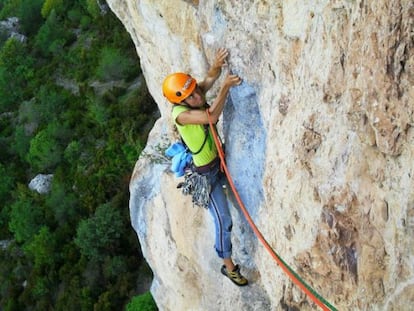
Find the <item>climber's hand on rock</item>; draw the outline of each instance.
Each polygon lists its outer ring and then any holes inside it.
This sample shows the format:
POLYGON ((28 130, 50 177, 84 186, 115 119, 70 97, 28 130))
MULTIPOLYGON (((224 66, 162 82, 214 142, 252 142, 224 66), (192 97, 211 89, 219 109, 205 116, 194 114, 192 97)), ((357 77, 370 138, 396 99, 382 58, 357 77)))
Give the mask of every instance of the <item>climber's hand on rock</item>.
POLYGON ((227 66, 227 61, 226 61, 229 54, 228 50, 224 48, 219 48, 216 54, 216 56, 212 67, 218 69, 227 66))
POLYGON ((223 86, 225 86, 229 88, 233 86, 235 86, 241 84, 242 80, 238 75, 228 74, 225 79, 223 83, 223 86))

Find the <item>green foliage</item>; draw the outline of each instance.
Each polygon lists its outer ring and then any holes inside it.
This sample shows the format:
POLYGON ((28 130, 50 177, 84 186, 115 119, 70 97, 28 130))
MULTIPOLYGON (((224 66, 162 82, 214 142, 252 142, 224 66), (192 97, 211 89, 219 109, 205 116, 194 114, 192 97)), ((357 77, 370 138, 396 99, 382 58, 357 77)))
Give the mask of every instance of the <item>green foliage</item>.
POLYGON ((0 28, 0 47, 4 45, 3 44, 7 41, 8 37, 8 33, 6 29, 0 28))
POLYGON ((53 120, 58 120, 67 107, 67 102, 71 100, 71 96, 64 90, 53 85, 44 84, 39 89, 35 94, 36 100, 32 107, 33 113, 34 115, 36 112, 38 120, 44 124, 48 123, 53 120))
POLYGON ((50 291, 50 284, 49 280, 45 277, 39 277, 35 279, 35 281, 34 285, 31 289, 31 293, 36 300, 38 300, 42 298, 44 296, 48 295, 50 291))
POLYGON ((55 236, 51 233, 49 228, 45 226, 42 226, 37 234, 33 238, 24 248, 25 252, 30 256, 34 258, 34 264, 35 268, 39 269, 43 268, 47 268, 51 266, 55 263, 55 257, 58 255, 55 253, 56 245, 55 236))
POLYGON ((27 133, 29 134, 29 128, 34 130, 30 132, 33 132, 38 125, 41 120, 41 114, 39 110, 38 108, 37 110, 36 104, 34 99, 31 99, 33 100, 24 101, 20 104, 18 112, 18 118, 19 124, 25 124, 28 129, 27 133))
POLYGON ((80 9, 76 8, 69 10, 67 14, 68 18, 68 22, 71 24, 76 25, 76 26, 79 25, 82 18, 82 12, 80 9))
POLYGON ((0 164, 0 202, 5 202, 9 196, 14 185, 13 184, 14 179, 7 167, 1 163, 0 164))
POLYGON ((12 38, 7 40, 1 49, 0 54, 0 95, 0 113, 15 109, 17 105, 26 97, 27 90, 27 81, 33 77, 34 73, 32 57, 27 55, 28 51, 26 45, 12 38))
POLYGON ((126 307, 126 311, 154 311, 158 310, 154 300, 150 292, 147 292, 143 294, 135 297, 134 297, 131 301, 126 307))
POLYGON ((57 298, 56 306, 55 311, 84 311, 93 310, 94 299, 92 297, 90 290, 82 285, 81 279, 77 276, 69 281, 67 285, 66 291, 66 295, 62 295, 62 291, 57 298))
POLYGON ((74 140, 69 143, 64 151, 64 159, 69 163, 78 163, 82 153, 83 152, 81 143, 77 140, 74 140))
POLYGON ((129 224, 128 203, 129 197, 128 186, 131 171, 144 146, 148 132, 154 121, 155 104, 148 93, 143 80, 131 91, 131 82, 141 75, 135 48, 123 26, 112 12, 102 14, 96 0, 63 1, 59 0, 0 0, 0 19, 18 15, 27 40, 23 43, 0 36, 0 198, 3 204, 0 214, 1 238, 14 241, 3 256, 0 248, 0 304, 4 310, 117 310, 126 304, 137 291, 137 283, 149 279, 140 277, 144 264, 136 236, 129 224), (42 195, 28 189, 27 185, 31 177, 41 172, 54 174, 51 191, 42 195), (94 85, 111 86, 114 78, 122 86, 101 90, 94 85))
POLYGON ((97 262, 104 261, 104 254, 113 254, 120 245, 120 240, 124 225, 122 221, 120 212, 112 207, 111 204, 103 204, 97 208, 95 213, 91 218, 81 221, 77 230, 77 235, 75 239, 75 242, 81 250, 81 253, 93 261, 97 262))
POLYGON ((112 257, 107 256, 104 260, 103 267, 103 273, 106 279, 115 280, 118 276, 128 272, 128 268, 127 259, 125 256, 121 256, 117 255, 112 257))
POLYGON ((5 304, 4 310, 7 311, 18 311, 19 309, 17 301, 14 299, 9 299, 5 304))
POLYGON ((84 29, 88 29, 90 28, 92 24, 92 19, 88 16, 84 15, 81 17, 80 24, 81 29, 86 30, 84 29))
POLYGON ((1 6, 0 19, 3 20, 9 17, 16 16, 18 16, 18 13, 22 0, 3 0, 1 6))
POLYGON ((118 80, 126 77, 129 78, 132 74, 137 73, 138 68, 131 59, 125 57, 119 49, 104 47, 101 52, 100 57, 99 64, 96 70, 96 75, 100 80, 105 81, 118 80))
POLYGON ((48 16, 46 21, 40 28, 36 36, 35 45, 42 53, 46 56, 51 54, 56 56, 60 56, 64 45, 74 39, 74 34, 63 26, 55 10, 52 10, 48 16))
POLYGON ((54 216, 57 223, 61 225, 74 222, 76 220, 79 213, 77 206, 78 201, 75 195, 64 182, 64 177, 59 178, 56 174, 53 179, 51 191, 45 202, 47 207, 54 212, 54 216))
POLYGON ((26 134, 25 126, 21 125, 17 125, 13 136, 13 142, 11 147, 14 152, 14 153, 18 155, 22 161, 25 161, 28 152, 30 147, 31 136, 27 133, 26 134))
POLYGON ((0 263, 1 261, 0 270, 0 305, 5 310, 23 310, 24 308, 17 298, 22 290, 21 284, 27 279, 27 269, 22 264, 22 252, 13 242, 5 249, 0 248, 0 263))
POLYGON ((18 15, 20 22, 21 28, 26 35, 32 35, 36 33, 43 22, 43 19, 41 15, 41 10, 44 0, 21 0, 19 6, 18 15))
POLYGON ((140 140, 132 141, 132 133, 127 134, 127 142, 121 147, 122 151, 123 154, 125 158, 131 166, 136 162, 137 156, 139 153, 140 155, 144 148, 144 145, 140 140))
POLYGON ((63 0, 45 0, 42 7, 41 12, 42 17, 47 18, 52 11, 53 10, 58 13, 63 11, 63 0))
POLYGON ((26 190, 25 186, 21 185, 18 190, 18 197, 11 207, 10 220, 9 227, 11 231, 12 231, 17 242, 22 243, 30 241, 34 235, 38 232, 44 220, 43 210, 36 201, 31 192, 26 190))
POLYGON ((0 202, 2 202, 0 209, 0 238, 4 239, 7 235, 7 227, 9 219, 10 208, 6 207, 11 198, 11 193, 14 187, 14 177, 9 169, 4 165, 0 162, 0 202))
POLYGON ((100 9, 97 2, 98 1, 100 0, 86 0, 86 7, 89 14, 95 19, 97 19, 100 15, 100 9))
POLYGON ((39 171, 47 171, 53 168, 62 161, 65 142, 67 140, 68 130, 62 125, 57 122, 52 122, 44 129, 38 132, 36 136, 31 140, 29 152, 27 156, 27 160, 32 167, 39 171))
POLYGON ((108 107, 106 107, 104 102, 99 98, 93 98, 88 105, 88 117, 95 122, 98 126, 105 127, 110 117, 110 112, 108 107))

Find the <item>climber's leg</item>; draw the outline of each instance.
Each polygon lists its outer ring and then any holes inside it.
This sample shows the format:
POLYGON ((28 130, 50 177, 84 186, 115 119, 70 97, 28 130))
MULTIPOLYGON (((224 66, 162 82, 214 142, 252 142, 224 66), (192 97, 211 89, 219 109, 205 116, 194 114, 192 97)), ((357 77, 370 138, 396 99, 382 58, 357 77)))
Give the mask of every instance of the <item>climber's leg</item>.
POLYGON ((219 257, 222 258, 231 258, 232 248, 231 239, 232 221, 225 194, 220 183, 217 181, 212 184, 212 189, 210 195, 209 210, 213 217, 215 226, 215 248, 219 257))

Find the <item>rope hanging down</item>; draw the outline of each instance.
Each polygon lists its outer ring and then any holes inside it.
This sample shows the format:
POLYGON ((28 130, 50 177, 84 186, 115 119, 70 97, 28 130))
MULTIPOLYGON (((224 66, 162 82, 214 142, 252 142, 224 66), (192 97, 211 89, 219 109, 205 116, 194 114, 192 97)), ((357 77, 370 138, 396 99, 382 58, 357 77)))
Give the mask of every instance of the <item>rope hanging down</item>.
POLYGON ((259 240, 282 269, 299 288, 320 307, 324 310, 338 311, 337 309, 328 302, 313 289, 290 267, 282 259, 272 248, 266 240, 253 221, 242 201, 236 189, 233 181, 226 165, 225 162, 224 152, 216 131, 212 123, 209 110, 206 109, 207 114, 212 135, 218 151, 221 162, 221 166, 224 171, 237 202, 250 226, 259 240))

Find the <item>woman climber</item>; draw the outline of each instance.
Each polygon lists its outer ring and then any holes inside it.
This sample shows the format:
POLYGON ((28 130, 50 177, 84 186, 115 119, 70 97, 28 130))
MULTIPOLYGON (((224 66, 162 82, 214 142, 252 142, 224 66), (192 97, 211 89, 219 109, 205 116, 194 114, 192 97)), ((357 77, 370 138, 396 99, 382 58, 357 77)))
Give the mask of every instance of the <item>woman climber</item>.
POLYGON ((223 259, 223 264, 220 271, 233 282, 241 287, 248 284, 247 279, 241 274, 239 265, 235 265, 231 257, 232 251, 231 237, 232 221, 226 197, 222 187, 224 175, 220 171, 220 161, 217 148, 208 129, 209 119, 206 109, 208 110, 212 123, 216 124, 223 110, 230 88, 241 83, 240 77, 229 73, 224 80, 216 98, 210 106, 206 103, 206 93, 213 85, 220 75, 223 67, 227 65, 226 60, 229 52, 222 47, 217 53, 215 59, 204 80, 198 83, 191 75, 184 73, 174 73, 167 76, 164 81, 162 88, 164 96, 173 104, 172 117, 184 142, 192 153, 193 161, 193 170, 195 174, 204 178, 209 184, 207 200, 206 204, 214 220, 215 228, 215 248, 219 257, 223 259))

